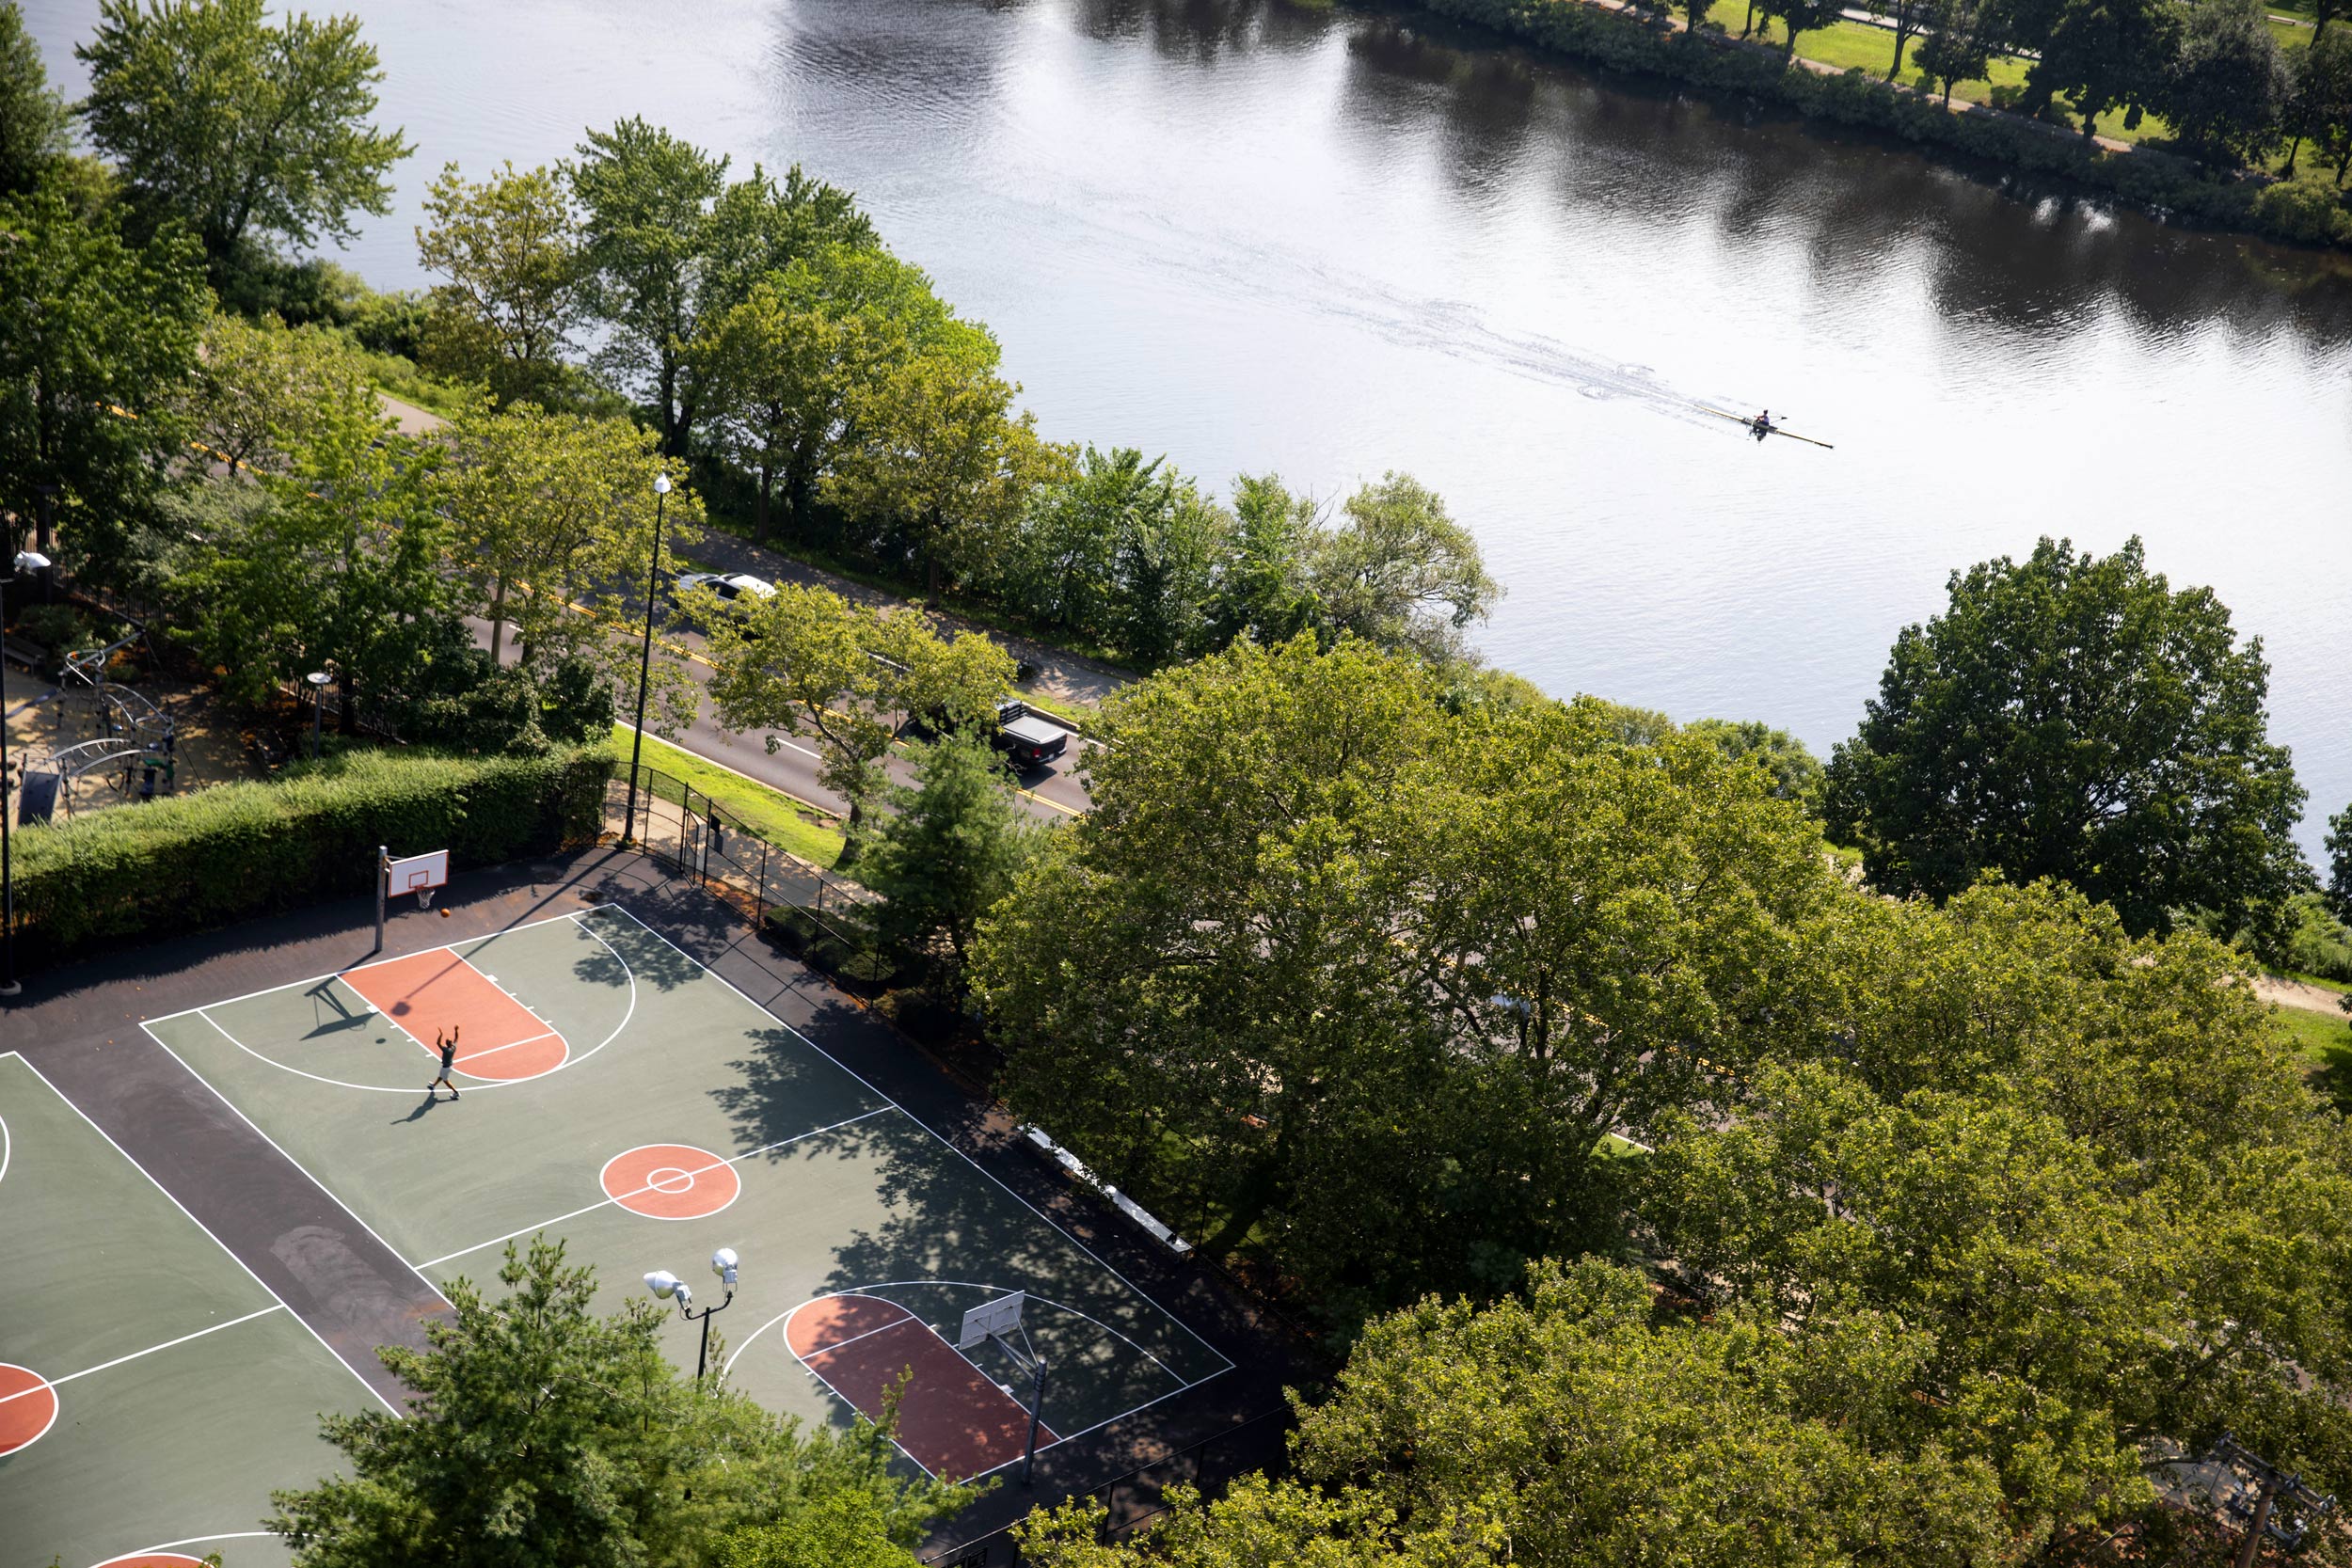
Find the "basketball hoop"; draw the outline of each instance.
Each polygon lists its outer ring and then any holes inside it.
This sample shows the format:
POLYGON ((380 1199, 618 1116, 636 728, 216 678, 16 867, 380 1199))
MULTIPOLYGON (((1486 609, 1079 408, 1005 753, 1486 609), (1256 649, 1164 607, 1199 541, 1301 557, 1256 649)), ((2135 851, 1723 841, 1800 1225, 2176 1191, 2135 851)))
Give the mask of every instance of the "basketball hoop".
POLYGON ((382 948, 386 906, 391 896, 416 895, 421 910, 430 910, 435 893, 448 882, 449 852, 444 849, 395 860, 383 848, 379 849, 377 950, 382 948))

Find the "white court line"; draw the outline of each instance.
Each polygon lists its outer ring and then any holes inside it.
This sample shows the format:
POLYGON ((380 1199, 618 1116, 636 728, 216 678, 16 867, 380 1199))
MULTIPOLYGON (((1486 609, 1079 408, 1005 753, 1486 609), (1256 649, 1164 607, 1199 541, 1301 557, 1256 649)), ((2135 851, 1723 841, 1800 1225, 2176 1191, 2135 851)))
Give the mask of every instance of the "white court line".
POLYGON ((419 949, 416 953, 305 977, 227 998, 217 998, 201 1005, 141 1021, 145 1022, 162 1022, 200 1011, 202 1007, 230 1006, 289 990, 341 978, 346 974, 435 952, 455 952, 459 946, 476 945, 499 937, 565 920, 577 920, 609 906, 596 906, 588 910, 570 911, 503 928, 479 937, 461 939, 454 942, 419 949))
MULTIPOLYGON (((58 1377, 42 1379, 45 1385, 53 1388, 73 1381, 188 1342, 256 1319, 290 1309, 281 1301, 278 1304, 127 1354, 106 1362, 58 1377)), ((0 1405, 40 1391, 37 1385, 8 1395, 0 1395, 0 1405)))
MULTIPOLYGON (((488 1048, 469 1053, 459 1060, 460 1070, 465 1061, 478 1060, 483 1057, 548 1037, 561 1037, 561 1031, 550 1029, 538 1034, 496 1047, 488 1048)), ((529 1080, 510 1080, 504 1082, 525 1082, 529 1080)))
MULTIPOLYGON (((158 1035, 145 1022, 141 1022, 141 1029, 199 1082, 204 1085, 227 1107, 267 1143, 275 1150, 348 1215, 395 1259, 406 1262, 401 1253, 391 1245, 324 1182, 294 1159, 263 1130, 215 1085, 183 1058, 158 1035)), ((450 1305, 446 1297, 433 1282, 413 1265, 407 1265, 445 1306, 450 1305)), ((225 1030, 220 1030, 224 1037, 242 1046, 225 1030)), ((214 1028, 220 1029, 215 1022, 214 1028)))
MULTIPOLYGON (((1225 1369, 1209 1374, 1145 1402, 1075 1432, 1058 1434, 1053 1444, 1046 1445, 1038 1451, 1043 1452, 1132 1417, 1224 1375, 1235 1369, 1230 1365, 1225 1369)), ((977 1481, 1019 1462, 1015 1460, 1009 1460, 989 1470, 977 1473, 966 1481, 977 1481)))
POLYGON ((311 1334, 338 1363, 343 1365, 370 1394, 396 1416, 401 1414, 372 1384, 345 1360, 325 1338, 298 1313, 294 1312, 282 1297, 247 1264, 245 1259, 229 1247, 223 1241, 199 1219, 167 1188, 149 1172, 101 1127, 69 1098, 65 1096, 27 1059, 18 1052, 10 1052, 4 1054, 15 1056, 29 1070, 63 1103, 88 1125, 111 1147, 136 1169, 185 1216, 210 1238, 274 1300, 281 1307, 285 1307, 291 1317, 311 1334))
MULTIPOLYGON (((5 1119, 0 1117, 0 1180, 5 1179, 12 1150, 12 1142, 5 1119)), ((8 1054, 18 1054, 16 1052, 8 1054)))
MULTIPOLYGON (((1162 1369, 1172 1379, 1184 1383, 1181 1374, 1138 1341, 1092 1315, 1019 1286, 933 1277, 871 1282, 818 1294, 760 1325, 729 1357, 727 1368, 768 1328, 815 1302, 840 1296, 866 1296, 877 1291, 914 1286, 934 1286, 970 1289, 1008 1294, 1019 1290, 1031 1300, 1090 1323, 1122 1342, 1162 1369)), ((870 1296, 911 1311, 891 1297, 870 1296)), ((914 1119, 901 1109, 899 1115, 914 1119)))
MULTIPOLYGON (((818 1371, 803 1361, 802 1366, 806 1373, 823 1385, 832 1396, 856 1415, 858 1419, 872 1424, 871 1419, 850 1400, 818 1371)), ((930 1480, 937 1481, 937 1476, 901 1444, 894 1433, 891 1438, 892 1446, 912 1463, 915 1464, 930 1480)))
POLYGON ((1077 1239, 948 1140, 808 1037, 622 905, 601 906, 617 911, 746 1002, 765 1017, 774 1019, 807 1046, 873 1093, 1010 1196, 1137 1297, 1171 1322, 1232 1370, 1238 1365, 1151 1295, 1108 1264, 1077 1239))
MULTIPOLYGON (((624 1198, 661 1190, 649 1183, 617 1196, 609 1196, 599 1201, 561 1215, 555 1216, 411 1267, 418 1270, 437 1266, 467 1255, 622 1202, 624 1198)), ((748 1150, 736 1156, 717 1160, 713 1164, 700 1167, 690 1175, 731 1165, 762 1153, 825 1133, 897 1108, 886 1105, 846 1119, 748 1150)))
MULTIPOLYGON (((580 928, 612 954, 629 978, 629 1002, 622 1020, 603 1040, 584 1053, 568 1056, 556 1067, 528 1078, 510 1080, 477 1080, 477 1092, 532 1084, 588 1060, 612 1043, 630 1023, 641 994, 634 973, 623 955, 583 920, 582 915, 557 916, 553 919, 580 921, 580 928)), ((269 1068, 327 1085, 361 1091, 413 1095, 413 1089, 394 1085, 358 1084, 313 1073, 278 1061, 245 1044, 207 1011, 208 1006, 233 1005, 225 1003, 207 1005, 140 1023, 142 1028, 160 1042, 161 1038, 150 1025, 194 1015, 199 1017, 238 1049, 269 1068)), ((386 1022, 422 1047, 422 1042, 402 1025, 374 1010, 371 1003, 368 1017, 386 1017, 386 1022)), ((274 990, 280 990, 313 982, 298 981, 274 990)), ((429 1058, 438 1055, 429 1047, 423 1047, 429 1058)), ((330 981, 341 977, 330 974, 320 979, 330 981)), ((532 922, 532 926, 545 925, 553 921, 532 922)))
MULTIPOLYGON (((895 1329, 909 1322, 919 1322, 915 1315, 898 1303, 886 1303, 898 1307, 902 1316, 882 1326, 821 1347, 810 1353, 813 1356, 826 1354, 877 1335, 895 1329)), ((794 1355, 805 1365, 808 1358, 793 1351, 794 1355)), ((789 1349, 788 1327, 786 1331, 788 1350, 789 1349)), ((799 1308, 795 1308, 792 1315, 797 1315, 799 1308)), ((812 1304, 804 1301, 803 1307, 812 1304)), ((876 1297, 865 1299, 886 1300, 876 1297)))
POLYGON ((262 1530, 257 1531, 232 1532, 191 1538, 158 1544, 105 1560, 97 1568, 104 1568, 104 1564, 120 1561, 123 1557, 140 1557, 163 1552, 177 1547, 217 1541, 268 1537, 276 1535, 274 1531, 262 1530))

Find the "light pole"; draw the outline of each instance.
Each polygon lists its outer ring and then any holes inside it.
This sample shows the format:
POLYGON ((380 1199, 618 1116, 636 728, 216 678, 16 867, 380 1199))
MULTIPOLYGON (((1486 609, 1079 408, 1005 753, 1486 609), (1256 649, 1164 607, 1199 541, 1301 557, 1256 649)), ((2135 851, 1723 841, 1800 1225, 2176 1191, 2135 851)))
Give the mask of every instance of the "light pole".
POLYGON ((657 514, 648 575, 648 590, 641 663, 641 674, 633 731, 631 762, 622 844, 633 843, 639 769, 650 665, 651 639, 659 593, 661 537, 664 501, 673 485, 666 471, 657 474, 653 485, 657 498, 657 514))
POLYGON ((332 677, 326 672, 312 672, 303 678, 313 689, 313 732, 310 749, 310 758, 315 761, 320 754, 322 736, 322 719, 324 693, 332 677))
MULTIPOLYGON (((0 997, 14 997, 21 993, 15 964, 15 929, 10 831, 12 813, 10 799, 5 694, 0 694, 0 997)), ((17 574, 45 572, 51 564, 49 559, 37 551, 22 551, 14 556, 9 576, 0 578, 0 628, 6 626, 5 589, 17 581, 17 574)))
POLYGON ((721 1278, 727 1291, 720 1304, 692 1311, 691 1287, 667 1271, 657 1271, 644 1275, 646 1286, 657 1299, 677 1301, 681 1319, 702 1323, 696 1378, 699 1384, 707 1368, 709 1336, 709 1318, 731 1304, 736 1288, 739 1271, 739 1256, 733 1249, 722 1247, 711 1256, 710 1266, 713 1274, 721 1278))

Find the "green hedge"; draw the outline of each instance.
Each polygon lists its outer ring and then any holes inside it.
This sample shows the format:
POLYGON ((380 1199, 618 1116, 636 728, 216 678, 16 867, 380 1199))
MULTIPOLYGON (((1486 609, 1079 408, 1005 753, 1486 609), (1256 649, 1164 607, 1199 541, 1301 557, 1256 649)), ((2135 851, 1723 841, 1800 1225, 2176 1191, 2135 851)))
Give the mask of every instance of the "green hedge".
POLYGON ((532 758, 448 756, 412 752, 358 752, 289 769, 274 781, 223 785, 147 804, 117 806, 58 826, 20 830, 15 835, 16 904, 28 958, 53 963, 98 946, 200 929, 331 898, 368 894, 378 845, 397 855, 447 847, 454 869, 493 864, 595 839, 602 826, 604 785, 613 764, 603 747, 532 758))
POLYGON ((1573 0, 1419 0, 1425 8, 1573 57, 1777 103, 1804 116, 1867 128, 2104 191, 2166 218, 2185 219, 2303 244, 2352 246, 2352 213, 2330 193, 2303 184, 2209 178, 2187 161, 2163 152, 2105 152, 2072 133, 2019 116, 1980 108, 1952 113, 1926 95, 1891 85, 1861 70, 1830 75, 1786 63, 1779 51, 1711 34, 1674 32, 1660 21, 1573 0))

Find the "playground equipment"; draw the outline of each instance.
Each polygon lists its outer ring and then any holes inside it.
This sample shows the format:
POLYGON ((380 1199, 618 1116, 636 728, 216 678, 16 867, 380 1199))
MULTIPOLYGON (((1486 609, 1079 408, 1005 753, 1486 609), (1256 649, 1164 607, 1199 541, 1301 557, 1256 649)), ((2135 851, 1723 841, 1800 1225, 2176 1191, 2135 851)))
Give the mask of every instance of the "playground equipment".
POLYGON ((103 804, 108 789, 121 799, 146 801, 177 788, 178 739, 175 719, 142 693, 111 679, 107 673, 115 653, 146 640, 143 627, 108 645, 67 654, 56 688, 18 705, 17 713, 49 707, 56 722, 46 748, 26 758, 19 784, 17 822, 24 825, 51 822, 61 809, 66 816, 103 804))

